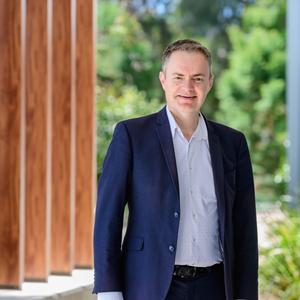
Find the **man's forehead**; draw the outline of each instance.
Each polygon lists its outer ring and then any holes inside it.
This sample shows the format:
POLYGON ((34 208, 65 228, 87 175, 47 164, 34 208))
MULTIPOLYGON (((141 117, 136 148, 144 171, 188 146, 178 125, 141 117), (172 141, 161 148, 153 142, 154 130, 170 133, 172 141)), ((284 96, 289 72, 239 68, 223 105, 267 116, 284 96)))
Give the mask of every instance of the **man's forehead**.
POLYGON ((195 74, 201 73, 204 74, 208 72, 209 72, 209 64, 205 56, 200 53, 192 53, 195 55, 191 56, 189 52, 188 51, 186 56, 186 54, 182 54, 177 55, 175 52, 175 55, 170 57, 166 64, 166 68, 172 73, 180 73, 191 72, 195 74))

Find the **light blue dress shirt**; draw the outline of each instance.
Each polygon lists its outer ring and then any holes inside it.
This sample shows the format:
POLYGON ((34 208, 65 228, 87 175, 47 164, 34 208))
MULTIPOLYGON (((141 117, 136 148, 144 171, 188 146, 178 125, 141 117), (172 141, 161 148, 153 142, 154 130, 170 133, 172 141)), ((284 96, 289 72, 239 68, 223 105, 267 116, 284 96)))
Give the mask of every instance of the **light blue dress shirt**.
POLYGON ((218 211, 211 162, 206 124, 202 115, 200 113, 197 127, 189 141, 184 136, 168 107, 167 108, 167 113, 170 125, 174 148, 177 168, 180 196, 180 217, 175 264, 180 265, 188 265, 202 267, 210 266, 222 261, 219 246, 218 211))

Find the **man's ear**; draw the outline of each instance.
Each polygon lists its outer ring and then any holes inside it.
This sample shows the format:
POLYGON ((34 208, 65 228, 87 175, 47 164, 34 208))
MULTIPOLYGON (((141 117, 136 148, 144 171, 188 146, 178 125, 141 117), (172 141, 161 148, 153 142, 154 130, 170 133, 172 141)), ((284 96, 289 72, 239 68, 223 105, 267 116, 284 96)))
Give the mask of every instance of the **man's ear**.
POLYGON ((160 71, 159 74, 159 79, 163 89, 165 90, 165 80, 166 82, 165 73, 162 71, 160 71))
POLYGON ((214 76, 215 75, 211 74, 209 80, 209 86, 208 93, 210 91, 213 86, 214 80, 214 76))

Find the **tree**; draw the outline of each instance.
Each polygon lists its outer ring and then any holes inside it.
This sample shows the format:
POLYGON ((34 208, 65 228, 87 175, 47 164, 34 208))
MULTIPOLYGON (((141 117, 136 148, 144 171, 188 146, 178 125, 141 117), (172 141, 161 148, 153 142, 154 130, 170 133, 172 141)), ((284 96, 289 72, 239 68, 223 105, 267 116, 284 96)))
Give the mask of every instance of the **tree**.
POLYGON ((97 73, 98 79, 102 82, 108 82, 112 83, 121 90, 123 85, 135 85, 141 91, 145 92, 148 100, 154 97, 161 96, 160 91, 158 78, 158 74, 160 66, 153 52, 154 45, 150 42, 136 16, 130 14, 124 6, 115 1, 100 1, 98 7, 98 27, 97 50, 97 73))
POLYGON ((100 174, 103 160, 114 130, 116 123, 122 120, 130 118, 137 117, 158 111, 163 106, 158 100, 152 99, 152 101, 147 101, 145 93, 137 90, 135 86, 124 86, 121 93, 117 96, 112 85, 108 86, 106 85, 102 85, 98 87, 97 116, 97 149, 98 175, 100 174))
POLYGON ((115 1, 101 1, 98 6, 98 29, 97 50, 97 151, 98 175, 99 175, 103 160, 109 143, 111 139, 115 124, 121 120, 151 113, 159 109, 161 105, 158 100, 161 90, 159 86, 158 73, 160 61, 154 58, 153 46, 146 36, 142 27, 135 16, 129 13, 124 6, 115 1))
POLYGON ((219 99, 219 110, 217 118, 245 132, 249 142, 253 162, 258 200, 280 200, 286 191, 287 171, 287 162, 285 144, 286 139, 285 98, 285 0, 278 0, 275 5, 273 0, 257 0, 256 4, 246 8, 243 15, 241 27, 233 25, 228 30, 232 49, 229 54, 229 64, 228 68, 217 82, 217 95, 219 99))

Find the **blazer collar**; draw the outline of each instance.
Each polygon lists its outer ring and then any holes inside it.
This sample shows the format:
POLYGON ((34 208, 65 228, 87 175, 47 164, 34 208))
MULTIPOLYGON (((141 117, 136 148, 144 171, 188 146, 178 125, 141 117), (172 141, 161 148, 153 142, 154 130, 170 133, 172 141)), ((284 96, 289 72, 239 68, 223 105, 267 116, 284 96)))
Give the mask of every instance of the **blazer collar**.
MULTIPOLYGON (((199 118, 197 126, 192 136, 193 139, 199 139, 199 140, 203 139, 207 141, 208 139, 207 128, 206 123, 201 113, 199 113, 199 118)), ((180 132, 180 135, 184 136, 174 117, 167 106, 166 107, 166 111, 169 123, 170 123, 171 133, 174 140, 174 138, 176 133, 180 132)))
POLYGON ((164 125, 162 124, 168 123, 168 120, 166 110, 166 104, 157 114, 157 120, 156 118, 157 124, 164 125))

